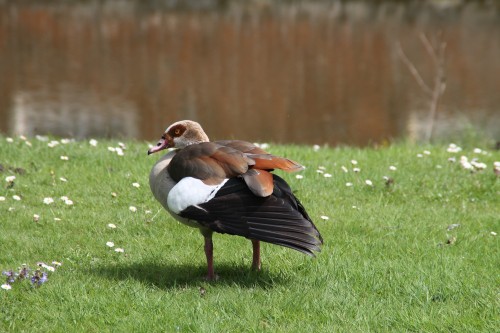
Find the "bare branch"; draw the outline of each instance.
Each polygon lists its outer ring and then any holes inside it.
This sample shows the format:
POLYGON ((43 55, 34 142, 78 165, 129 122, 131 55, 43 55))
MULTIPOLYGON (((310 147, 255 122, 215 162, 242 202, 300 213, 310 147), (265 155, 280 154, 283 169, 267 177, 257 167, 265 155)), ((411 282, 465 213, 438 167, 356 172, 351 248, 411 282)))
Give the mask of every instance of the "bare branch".
POLYGON ((441 42, 439 48, 439 53, 438 53, 440 65, 442 66, 444 64, 445 60, 445 56, 446 46, 447 46, 446 42, 441 42))
POLYGON ((425 93, 431 96, 433 95, 433 91, 425 82, 421 76, 419 72, 412 62, 410 61, 404 52, 399 41, 396 45, 399 57, 400 57, 403 62, 407 67, 417 82, 418 84, 425 93))
POLYGON ((426 84, 414 64, 408 59, 401 46, 400 42, 396 43, 398 54, 401 59, 408 68, 410 72, 419 85, 430 98, 429 104, 428 123, 426 130, 425 137, 426 141, 432 140, 436 120, 436 116, 438 111, 441 98, 446 88, 445 60, 446 43, 440 38, 438 47, 436 47, 432 44, 424 33, 420 33, 419 37, 428 55, 432 60, 435 70, 432 88, 426 84))
POLYGON ((433 61, 435 65, 438 65, 439 61, 438 56, 435 49, 424 33, 420 33, 419 36, 420 39, 425 49, 433 61))

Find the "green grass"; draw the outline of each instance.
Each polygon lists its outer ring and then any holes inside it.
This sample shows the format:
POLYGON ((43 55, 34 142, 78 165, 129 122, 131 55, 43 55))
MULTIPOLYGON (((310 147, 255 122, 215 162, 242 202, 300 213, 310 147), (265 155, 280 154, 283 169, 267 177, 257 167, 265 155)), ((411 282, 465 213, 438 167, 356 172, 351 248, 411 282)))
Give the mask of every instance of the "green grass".
POLYGON ((0 202, 0 270, 14 269, 25 263, 32 267, 39 261, 59 261, 64 264, 49 276, 48 282, 36 289, 28 281, 14 284, 12 290, 0 290, 0 332, 54 332, 337 332, 492 332, 500 330, 500 264, 499 237, 490 232, 500 232, 500 180, 492 171, 493 162, 500 160, 500 153, 484 147, 488 154, 474 154, 472 146, 464 145, 461 154, 448 154, 446 145, 417 146, 406 142, 378 148, 322 148, 317 153, 310 147, 270 145, 270 151, 298 161, 308 166, 300 180, 293 174, 280 173, 293 187, 324 237, 323 251, 314 259, 288 249, 265 244, 263 248, 263 272, 250 272, 251 246, 247 239, 215 234, 215 268, 221 279, 213 284, 201 280, 206 268, 201 237, 197 231, 175 222, 153 198, 147 182, 149 171, 159 155, 146 156, 147 144, 128 141, 124 157, 108 151, 107 146, 117 146, 117 141, 101 141, 96 148, 86 142, 74 142, 49 148, 46 143, 33 139, 31 147, 19 138, 10 143, 0 136, 0 195, 6 198, 0 202), (463 169, 458 162, 450 164, 447 157, 463 155, 475 157, 489 166, 486 170, 472 173, 463 169), (125 253, 117 253, 105 245, 108 240, 125 249, 125 253), (322 165, 332 177, 326 178, 315 170, 322 165), (352 172, 351 159, 358 160, 359 173, 352 172), (3 179, 12 175, 16 176, 13 188, 3 179), (60 198, 67 195, 75 204, 69 207, 60 198), (56 201, 49 206, 43 203, 44 197, 52 197, 56 201), (395 181, 386 186, 383 176, 390 176, 395 181), (457 229, 447 230, 450 224, 461 224, 457 229), (116 223, 117 229, 107 228, 108 223, 116 223), (137 213, 130 212, 129 206, 137 206, 137 213), (33 214, 41 215, 38 222, 33 221, 33 214), (365 185, 365 179, 371 179, 373 186, 365 185), (13 195, 22 196, 20 201, 12 200, 13 195), (60 160, 61 155, 69 156, 69 161, 60 160))

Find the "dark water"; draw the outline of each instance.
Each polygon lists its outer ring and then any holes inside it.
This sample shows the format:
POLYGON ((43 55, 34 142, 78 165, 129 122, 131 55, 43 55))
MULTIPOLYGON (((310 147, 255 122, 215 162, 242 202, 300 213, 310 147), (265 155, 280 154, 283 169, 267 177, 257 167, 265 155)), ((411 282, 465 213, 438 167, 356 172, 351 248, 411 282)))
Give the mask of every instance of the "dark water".
POLYGON ((429 96, 424 93, 397 54, 397 41, 425 80, 431 87, 437 70, 418 36, 423 32, 435 46, 441 40, 447 42, 444 69, 447 87, 438 110, 435 136, 456 133, 473 126, 498 138, 500 134, 500 11, 498 6, 457 1, 438 1, 441 7, 417 2, 391 2, 374 5, 357 2, 283 2, 279 4, 262 1, 239 2, 206 0, 185 8, 162 2, 108 1, 16 2, 0 1, 0 133, 29 135, 49 133, 62 136, 87 137, 128 137, 155 140, 169 123, 185 118, 200 121, 212 138, 239 138, 256 141, 332 144, 344 143, 361 145, 406 136, 421 138, 428 125, 429 96))

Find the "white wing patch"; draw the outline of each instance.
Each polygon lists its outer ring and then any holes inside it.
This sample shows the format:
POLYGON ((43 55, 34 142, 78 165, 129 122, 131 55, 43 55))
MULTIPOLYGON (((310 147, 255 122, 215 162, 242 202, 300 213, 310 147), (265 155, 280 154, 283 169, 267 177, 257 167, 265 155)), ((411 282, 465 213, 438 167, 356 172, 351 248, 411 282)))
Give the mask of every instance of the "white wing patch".
POLYGON ((185 177, 176 184, 168 194, 167 203, 169 209, 176 214, 178 214, 188 207, 191 206, 196 206, 206 202, 213 198, 221 187, 226 183, 228 179, 225 179, 221 184, 215 185, 207 185, 197 178, 189 177, 185 177))

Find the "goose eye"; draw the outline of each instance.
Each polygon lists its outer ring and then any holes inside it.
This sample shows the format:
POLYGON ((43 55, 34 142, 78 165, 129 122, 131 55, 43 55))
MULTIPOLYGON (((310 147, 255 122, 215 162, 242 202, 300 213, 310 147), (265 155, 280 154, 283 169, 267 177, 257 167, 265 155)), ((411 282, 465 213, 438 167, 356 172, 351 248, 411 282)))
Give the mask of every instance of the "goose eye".
POLYGON ((175 129, 174 134, 176 135, 180 135, 180 131, 181 133, 180 129, 175 129))

